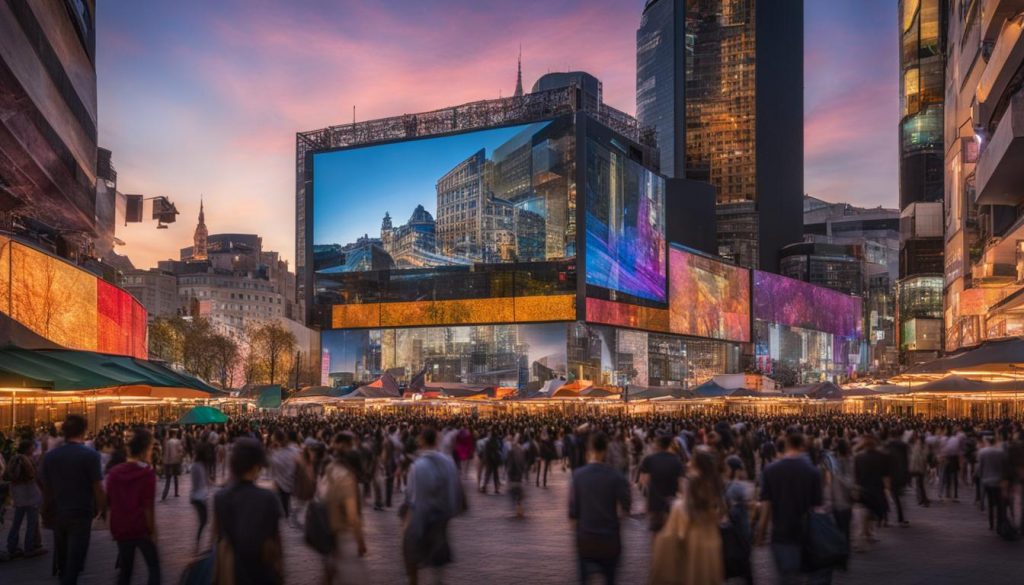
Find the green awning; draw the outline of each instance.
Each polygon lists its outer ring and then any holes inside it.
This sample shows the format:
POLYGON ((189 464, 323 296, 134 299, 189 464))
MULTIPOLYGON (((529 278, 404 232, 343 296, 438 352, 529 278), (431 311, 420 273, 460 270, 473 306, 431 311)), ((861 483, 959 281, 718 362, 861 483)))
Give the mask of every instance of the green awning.
POLYGON ((198 406, 193 408, 180 418, 178 422, 183 425, 194 424, 218 424, 228 422, 228 416, 216 408, 205 406, 198 406))
POLYGON ((58 349, 28 349, 9 347, 0 349, 0 388, 35 390, 66 391, 94 390, 130 386, 139 386, 157 388, 183 388, 210 394, 223 394, 223 392, 192 376, 177 372, 157 363, 125 356, 118 356, 85 351, 58 349))

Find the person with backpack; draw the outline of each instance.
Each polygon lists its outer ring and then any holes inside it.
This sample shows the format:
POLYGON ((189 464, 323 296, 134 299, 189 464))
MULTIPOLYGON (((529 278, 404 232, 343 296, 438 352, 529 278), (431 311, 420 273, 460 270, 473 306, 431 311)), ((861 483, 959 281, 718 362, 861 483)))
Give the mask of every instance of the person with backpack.
MULTIPOLYGON (((325 570, 325 582, 329 585, 336 583, 365 583, 367 579, 367 568, 361 560, 368 552, 363 532, 359 475, 359 458, 355 437, 346 431, 335 436, 332 443, 332 459, 326 466, 322 475, 316 484, 316 499, 308 514, 324 514, 319 520, 329 531, 330 536, 322 535, 318 537, 323 542, 316 547, 323 557, 325 570)), ((307 531, 307 542, 313 540, 309 527, 307 531)))
POLYGON ((11 558, 23 557, 29 558, 45 554, 48 550, 38 545, 39 512, 42 501, 42 493, 36 481, 36 470, 32 458, 34 443, 30 440, 21 440, 15 454, 11 459, 4 474, 5 479, 10 482, 10 492, 15 514, 7 537, 7 552, 11 558), (25 524, 24 550, 18 546, 21 527, 23 520, 25 524))
POLYGON ((502 441, 497 431, 492 429, 484 445, 484 455, 485 473, 483 483, 480 488, 481 493, 487 494, 487 486, 492 480, 494 487, 494 494, 500 495, 501 484, 499 470, 502 463, 502 454, 503 446, 502 441))

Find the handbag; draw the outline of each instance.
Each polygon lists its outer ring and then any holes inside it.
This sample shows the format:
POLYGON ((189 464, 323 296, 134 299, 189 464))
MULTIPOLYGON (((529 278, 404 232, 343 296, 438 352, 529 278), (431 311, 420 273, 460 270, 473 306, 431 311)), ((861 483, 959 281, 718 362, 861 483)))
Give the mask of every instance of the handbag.
POLYGON ((309 502, 306 511, 304 533, 305 542, 317 552, 323 555, 330 554, 336 547, 335 536, 331 529, 327 509, 325 504, 316 500, 309 502))
POLYGON ((847 538, 838 527, 833 516, 829 513, 817 512, 812 511, 806 515, 802 543, 802 564, 805 571, 813 571, 845 565, 849 555, 849 543, 847 538))

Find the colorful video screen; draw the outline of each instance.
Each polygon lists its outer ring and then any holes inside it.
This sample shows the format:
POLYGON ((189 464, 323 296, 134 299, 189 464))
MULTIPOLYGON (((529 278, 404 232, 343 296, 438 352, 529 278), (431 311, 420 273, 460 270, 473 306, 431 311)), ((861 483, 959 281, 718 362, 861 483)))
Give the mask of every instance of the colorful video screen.
POLYGON ((669 254, 670 270, 669 301, 670 329, 672 333, 740 342, 750 342, 750 279, 748 270, 678 248, 672 247, 669 254))
POLYGON ((589 137, 586 146, 586 191, 585 224, 586 246, 586 283, 646 300, 664 302, 666 295, 665 180, 629 157, 614 139, 607 144, 589 137))
POLYGON ((22 243, 0 236, 0 311, 33 334, 66 348, 147 358, 147 313, 141 304, 127 292, 74 265, 22 243))
POLYGON ((322 332, 321 344, 328 366, 328 376, 331 385, 340 386, 369 383, 388 373, 401 387, 417 383, 441 383, 540 388, 545 382, 567 376, 567 330, 571 323, 433 327, 399 329, 335 330, 322 332))
POLYGON ((753 271, 753 310, 755 319, 775 324, 829 333, 844 337, 861 337, 863 329, 862 306, 860 298, 797 280, 761 271, 753 271))
POLYGON ((573 166, 571 123, 561 120, 489 129, 455 135, 403 141, 313 154, 313 246, 315 271, 319 274, 412 269, 557 260, 575 256, 575 236, 569 228, 569 185, 573 166))

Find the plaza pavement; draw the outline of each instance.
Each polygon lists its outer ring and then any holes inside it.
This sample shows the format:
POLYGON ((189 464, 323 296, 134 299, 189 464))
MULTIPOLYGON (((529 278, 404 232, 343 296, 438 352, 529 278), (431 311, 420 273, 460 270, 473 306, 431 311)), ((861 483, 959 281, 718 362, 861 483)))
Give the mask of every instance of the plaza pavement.
MULTIPOLYGON (((499 585, 521 583, 532 585, 576 583, 576 569, 570 526, 566 516, 568 475, 559 468, 552 471, 548 489, 527 487, 527 519, 511 519, 511 505, 506 496, 484 495, 469 489, 469 511, 450 525, 456 562, 444 573, 444 584, 499 585)), ((1006 543, 988 531, 984 515, 966 498, 958 504, 946 503, 923 509, 911 503, 907 507, 911 526, 886 528, 879 532, 881 541, 868 553, 854 553, 849 573, 837 575, 834 582, 840 585, 927 584, 978 584, 995 585, 1024 583, 1024 542, 1006 543)), ((186 564, 192 557, 196 519, 187 497, 189 489, 187 476, 182 477, 180 497, 157 503, 159 549, 164 583, 177 583, 186 564)), ((400 555, 396 508, 377 513, 365 505, 370 583, 395 584, 405 583, 400 555)), ((645 584, 649 562, 649 539, 640 495, 634 492, 634 516, 623 522, 624 554, 619 583, 645 584)), ((287 583, 310 584, 322 582, 319 558, 304 545, 300 530, 283 524, 287 583)), ((93 534, 86 570, 80 582, 85 585, 114 583, 116 550, 108 532, 96 530, 93 534)), ((0 585, 21 585, 57 582, 50 575, 52 555, 0 563, 0 585)), ((767 547, 755 550, 756 583, 767 585, 776 583, 767 547)), ((136 558, 134 583, 146 583, 146 567, 140 557, 136 558)), ((0 543, 4 543, 12 512, 8 509, 7 522, 0 531, 0 543)), ((44 531, 44 544, 52 550, 51 532, 44 531)))

